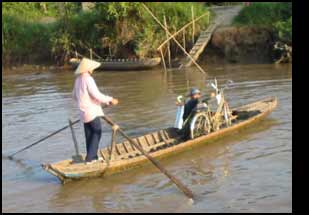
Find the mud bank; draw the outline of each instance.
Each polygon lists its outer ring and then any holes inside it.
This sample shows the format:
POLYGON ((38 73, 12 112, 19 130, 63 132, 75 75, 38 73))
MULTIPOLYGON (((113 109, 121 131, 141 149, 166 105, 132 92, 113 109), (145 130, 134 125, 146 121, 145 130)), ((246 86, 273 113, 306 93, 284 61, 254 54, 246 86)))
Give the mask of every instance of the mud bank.
POLYGON ((219 27, 213 34, 211 41, 204 51, 199 60, 199 61, 203 61, 209 64, 210 63, 270 63, 274 61, 274 55, 273 46, 275 42, 274 35, 273 31, 271 29, 259 27, 242 27, 229 26, 225 27, 219 27))

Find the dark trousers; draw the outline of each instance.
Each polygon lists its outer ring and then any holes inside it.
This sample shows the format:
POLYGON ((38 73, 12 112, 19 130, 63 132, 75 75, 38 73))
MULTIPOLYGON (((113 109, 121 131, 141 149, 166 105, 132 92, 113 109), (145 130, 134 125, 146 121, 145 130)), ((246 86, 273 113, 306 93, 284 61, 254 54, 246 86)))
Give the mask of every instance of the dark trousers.
POLYGON ((89 162, 93 160, 98 159, 97 153, 100 140, 102 132, 101 126, 100 117, 96 117, 95 119, 87 123, 84 123, 84 127, 86 140, 86 146, 87 152, 86 161, 89 162))

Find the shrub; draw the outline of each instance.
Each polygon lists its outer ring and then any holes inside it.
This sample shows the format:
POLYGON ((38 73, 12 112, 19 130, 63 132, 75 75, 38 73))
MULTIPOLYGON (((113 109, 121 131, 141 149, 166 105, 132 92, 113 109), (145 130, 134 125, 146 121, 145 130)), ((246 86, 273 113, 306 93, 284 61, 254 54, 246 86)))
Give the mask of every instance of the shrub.
POLYGON ((262 26, 266 26, 274 28, 277 33, 278 38, 283 40, 292 41, 292 2, 272 2, 270 3, 253 3, 249 6, 245 7, 240 11, 239 15, 234 18, 234 24, 239 25, 247 25, 262 26))

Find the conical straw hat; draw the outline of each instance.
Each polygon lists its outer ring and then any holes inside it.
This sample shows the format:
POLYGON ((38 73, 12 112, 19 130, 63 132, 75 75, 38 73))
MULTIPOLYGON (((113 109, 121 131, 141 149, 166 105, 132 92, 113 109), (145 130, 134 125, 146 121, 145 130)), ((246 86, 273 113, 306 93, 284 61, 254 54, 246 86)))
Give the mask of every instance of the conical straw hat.
POLYGON ((87 58, 83 58, 78 67, 75 71, 75 75, 77 75, 87 72, 92 71, 97 68, 101 65, 101 63, 91 60, 87 58))

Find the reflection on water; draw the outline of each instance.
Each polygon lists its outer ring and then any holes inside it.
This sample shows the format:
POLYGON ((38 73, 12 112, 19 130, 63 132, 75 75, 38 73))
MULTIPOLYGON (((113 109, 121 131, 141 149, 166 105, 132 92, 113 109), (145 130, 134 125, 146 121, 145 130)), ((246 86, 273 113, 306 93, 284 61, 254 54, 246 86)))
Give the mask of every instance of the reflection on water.
MULTIPOLYGON (((96 72, 94 76, 97 84, 102 91, 119 99, 120 105, 103 110, 130 135, 135 136, 173 125, 175 117, 175 98, 180 94, 185 95, 190 87, 199 87, 204 94, 213 91, 205 85, 207 80, 216 77, 220 85, 232 79, 234 83, 225 93, 232 107, 251 102, 269 96, 277 96, 279 103, 278 107, 268 118, 253 126, 208 144, 190 149, 183 153, 163 160, 162 164, 193 191, 199 197, 192 206, 186 198, 166 177, 150 164, 144 167, 106 178, 98 178, 73 182, 62 186, 56 178, 41 170, 40 163, 54 162, 70 157, 75 151, 69 130, 60 133, 40 144, 18 155, 19 162, 2 159, 2 195, 4 212, 136 212, 287 212, 291 211, 292 134, 291 130, 292 116, 291 94, 292 82, 291 65, 214 65, 207 67, 208 75, 204 76, 194 68, 184 71, 170 71, 165 73, 159 69, 150 71, 130 72, 96 72)), ((66 125, 69 117, 74 119, 79 115, 71 98, 71 94, 74 77, 72 72, 31 72, 17 73, 13 71, 3 71, 2 116, 2 149, 4 154, 9 154, 66 125)), ((81 151, 85 152, 83 126, 79 123, 75 128, 81 151)), ((109 144, 111 129, 104 123, 101 146, 109 144)))

